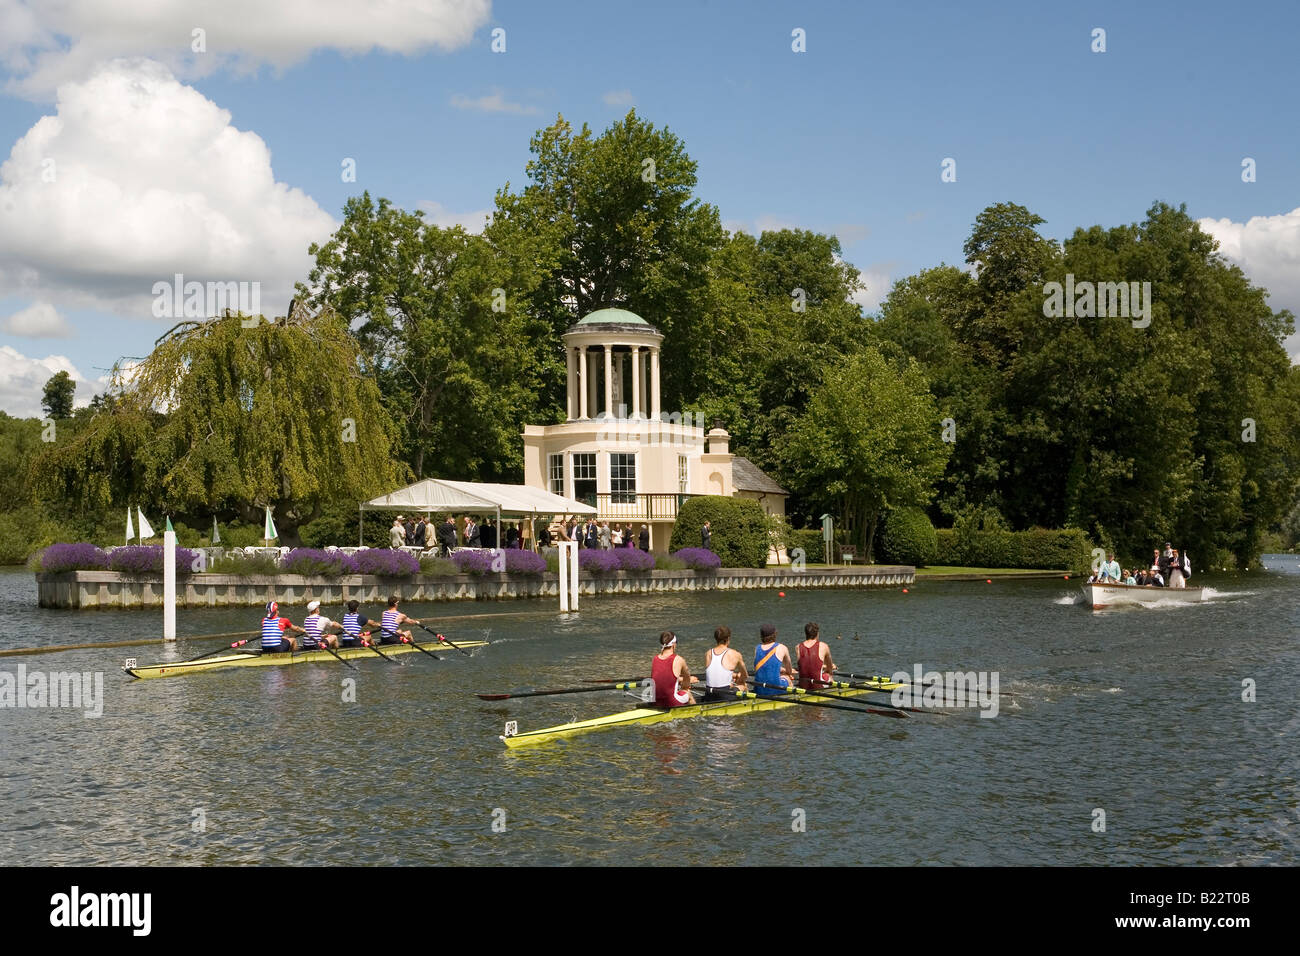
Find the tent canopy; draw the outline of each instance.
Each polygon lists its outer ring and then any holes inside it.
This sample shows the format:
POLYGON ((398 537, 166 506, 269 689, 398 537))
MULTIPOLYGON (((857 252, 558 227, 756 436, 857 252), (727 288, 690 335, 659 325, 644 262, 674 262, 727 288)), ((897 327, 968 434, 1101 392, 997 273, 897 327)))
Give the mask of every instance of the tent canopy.
POLYGON ((361 504, 361 510, 391 510, 417 512, 471 512, 496 511, 500 515, 516 516, 550 514, 565 515, 593 515, 597 513, 594 507, 531 486, 508 484, 468 482, 434 479, 425 479, 411 485, 361 504))

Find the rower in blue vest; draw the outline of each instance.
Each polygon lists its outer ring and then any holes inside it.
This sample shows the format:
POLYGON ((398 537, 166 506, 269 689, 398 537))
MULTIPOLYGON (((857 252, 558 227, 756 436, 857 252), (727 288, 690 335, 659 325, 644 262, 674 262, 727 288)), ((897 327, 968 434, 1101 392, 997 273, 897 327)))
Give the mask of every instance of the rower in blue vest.
POLYGON ((278 616, 278 602, 272 601, 266 605, 265 615, 261 623, 261 648, 263 653, 290 652, 297 650, 297 641, 287 632, 305 633, 303 629, 293 625, 289 618, 278 616))
POLYGON ((793 666, 788 649, 776 640, 777 629, 772 624, 764 624, 760 630, 760 642, 756 650, 753 681, 755 685, 755 692, 760 696, 776 696, 784 692, 775 688, 780 687, 793 688, 793 666))
POLYGON ((401 643, 413 641, 410 630, 403 631, 399 630, 401 625, 407 623, 419 625, 421 622, 408 616, 396 609, 400 598, 396 595, 390 595, 388 602, 388 607, 382 614, 382 627, 383 631, 380 643, 386 644, 401 643))

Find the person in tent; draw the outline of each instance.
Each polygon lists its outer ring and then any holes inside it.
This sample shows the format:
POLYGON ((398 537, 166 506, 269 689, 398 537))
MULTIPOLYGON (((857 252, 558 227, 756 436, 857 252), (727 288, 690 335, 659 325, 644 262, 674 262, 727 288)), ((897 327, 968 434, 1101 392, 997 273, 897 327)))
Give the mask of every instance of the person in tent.
POLYGON ((695 703, 695 699, 689 688, 696 681, 690 674, 685 658, 676 654, 675 649, 677 641, 676 635, 666 630, 660 637, 660 652, 653 658, 651 675, 655 689, 655 704, 660 707, 677 707, 695 703))
POLYGON ((388 600, 388 607, 382 614, 382 631, 381 644, 392 644, 413 641, 410 630, 400 630, 402 624, 411 624, 420 625, 420 621, 409 617, 398 610, 399 596, 391 595, 388 600))
POLYGON ((776 640, 777 630, 772 624, 764 624, 760 630, 760 642, 756 649, 753 679, 759 696, 775 696, 785 692, 779 688, 793 688, 793 665, 787 648, 776 640))
POLYGON ((304 630, 292 624, 289 618, 279 616, 277 602, 271 601, 266 605, 264 618, 261 623, 261 648, 263 653, 293 652, 297 650, 297 642, 288 632, 305 634, 304 630))
POLYGON ((805 640, 798 645, 799 686, 804 689, 813 689, 826 686, 832 681, 835 668, 829 645, 819 639, 819 627, 817 623, 810 622, 805 625, 805 640))

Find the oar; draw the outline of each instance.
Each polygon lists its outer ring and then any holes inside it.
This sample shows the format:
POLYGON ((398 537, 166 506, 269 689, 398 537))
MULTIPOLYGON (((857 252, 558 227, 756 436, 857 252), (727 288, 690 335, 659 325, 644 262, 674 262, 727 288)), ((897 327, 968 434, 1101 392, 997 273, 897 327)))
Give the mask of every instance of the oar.
MULTIPOLYGON (((432 652, 424 648, 415 640, 404 635, 398 635, 399 641, 404 644, 408 644, 417 650, 432 657, 436 660, 443 660, 432 652)), ((385 632, 388 633, 396 633, 394 632, 385 632)))
POLYGON ((440 642, 448 644, 459 651, 466 656, 472 656, 469 652, 450 641, 443 635, 434 631, 421 623, 416 625, 434 635, 440 642))
MULTIPOLYGON (((875 682, 892 682, 892 678, 884 677, 877 675, 862 675, 837 671, 834 676, 841 677, 846 677, 852 680, 865 680, 875 682)), ((924 682, 917 684, 913 682, 901 682, 901 686, 908 687, 913 687, 913 686, 925 688, 944 685, 937 682, 924 683, 924 682)), ((1012 698, 1016 698, 1019 695, 1003 692, 999 692, 999 696, 1012 698)))
POLYGON ((360 646, 368 648, 386 660, 399 666, 404 666, 404 663, 393 658, 379 650, 375 645, 371 643, 365 638, 360 638, 360 646))
MULTIPOLYGON (((849 689, 870 691, 878 693, 891 694, 892 691, 864 684, 840 681, 833 681, 823 682, 819 681, 818 686, 827 689, 849 689)), ((871 705, 916 713, 925 713, 937 716, 952 716, 948 711, 932 709, 925 710, 918 708, 885 703, 880 701, 872 700, 871 705)), ((800 688, 799 693, 822 697, 838 697, 839 695, 821 693, 800 688)))
MULTIPOLYGON (((244 646, 257 638, 255 637, 238 641, 222 647, 217 650, 209 652, 194 658, 189 659, 184 662, 191 662, 200 660, 244 646)), ((259 651, 248 651, 247 654, 256 655, 259 651)))
MULTIPOLYGON (((778 700, 799 705, 844 710, 860 714, 867 713, 896 718, 904 718, 908 716, 900 709, 892 709, 884 710, 867 707, 848 706, 847 704, 836 704, 819 701, 805 701, 794 695, 800 692, 799 688, 792 689, 754 681, 754 685, 783 691, 783 695, 778 697, 765 697, 749 691, 744 692, 734 691, 734 696, 738 698, 769 700, 778 700)), ((845 698, 835 698, 841 700, 845 698)))
POLYGON ((327 645, 322 637, 320 642, 322 646, 314 648, 303 648, 302 651, 307 652, 314 650, 325 650, 334 657, 341 663, 350 668, 356 670, 356 666, 347 660, 343 658, 327 645))
POLYGON ((598 692, 612 690, 632 690, 641 687, 640 682, 623 682, 602 686, 573 688, 498 694, 475 694, 482 700, 501 700, 530 697, 598 692))

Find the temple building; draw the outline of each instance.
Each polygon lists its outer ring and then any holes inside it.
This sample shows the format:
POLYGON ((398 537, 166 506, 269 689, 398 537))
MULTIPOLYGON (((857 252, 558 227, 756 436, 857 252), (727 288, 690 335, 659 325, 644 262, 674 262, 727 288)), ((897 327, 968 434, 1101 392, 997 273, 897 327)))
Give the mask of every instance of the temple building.
POLYGON ((554 425, 524 426, 524 483, 595 506, 598 521, 633 525, 636 532, 648 524, 652 551, 667 551, 678 507, 692 495, 744 496, 758 499, 767 513, 784 516, 787 492, 747 460, 729 453, 729 433, 717 426, 707 431, 687 413, 663 413, 660 396, 660 348, 664 336, 644 319, 625 309, 605 308, 585 316, 563 334, 567 365, 567 421, 554 425))

